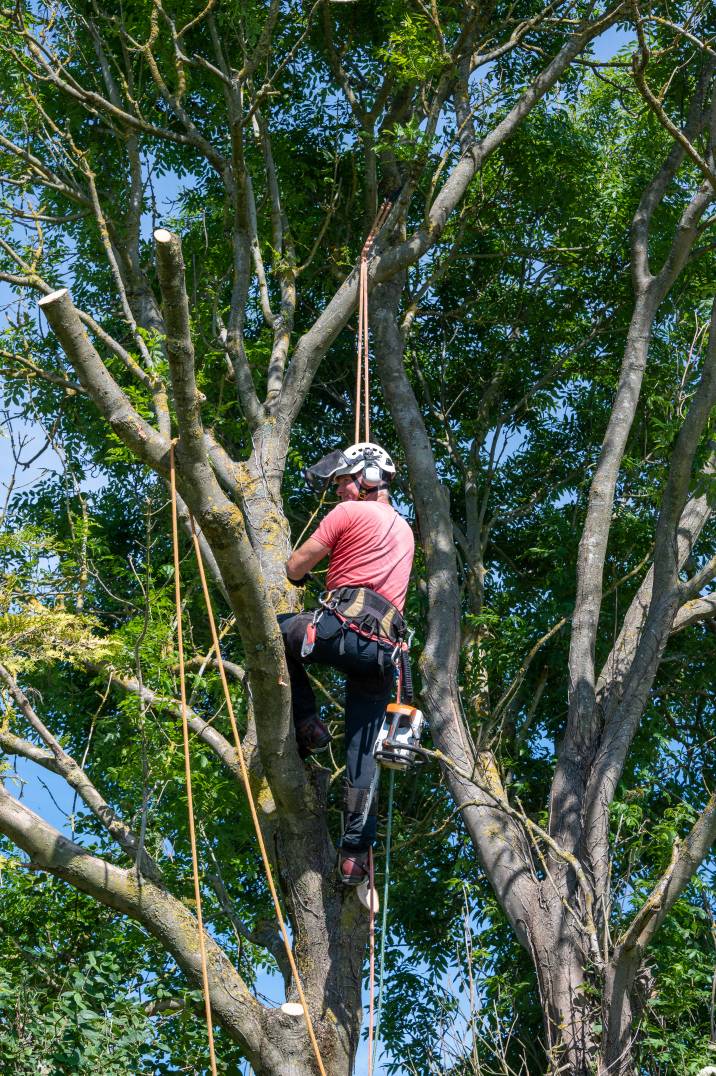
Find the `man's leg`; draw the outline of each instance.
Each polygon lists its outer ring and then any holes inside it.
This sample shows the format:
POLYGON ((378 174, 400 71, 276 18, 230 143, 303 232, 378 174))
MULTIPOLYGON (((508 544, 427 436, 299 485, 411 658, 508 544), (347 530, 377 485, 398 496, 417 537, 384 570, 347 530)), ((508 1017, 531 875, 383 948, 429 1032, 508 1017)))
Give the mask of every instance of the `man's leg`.
MULTIPOLYGON (((345 732, 346 746, 346 792, 343 836, 341 842, 341 872, 345 882, 360 882, 365 875, 367 852, 375 841, 376 831, 375 803, 376 771, 373 749, 394 686, 394 670, 385 651, 383 669, 378 663, 378 645, 374 643, 367 644, 356 635, 355 649, 363 667, 349 672, 346 683, 345 732)), ((348 645, 353 650, 352 640, 348 645)))
POLYGON ((301 657, 301 650, 306 629, 313 616, 312 612, 279 616, 279 624, 284 640, 292 697, 292 712, 300 755, 304 759, 314 752, 326 748, 331 738, 327 728, 319 718, 314 694, 301 657))

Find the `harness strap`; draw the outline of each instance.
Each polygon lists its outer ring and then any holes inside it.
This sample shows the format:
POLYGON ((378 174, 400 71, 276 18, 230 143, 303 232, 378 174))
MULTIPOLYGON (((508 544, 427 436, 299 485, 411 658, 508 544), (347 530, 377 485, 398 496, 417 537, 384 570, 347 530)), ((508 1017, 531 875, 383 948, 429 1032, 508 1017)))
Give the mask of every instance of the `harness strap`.
POLYGON ((345 651, 345 635, 348 628, 347 622, 342 622, 341 624, 339 646, 339 655, 344 657, 345 651))
MULTIPOLYGON (((335 615, 345 626, 345 630, 351 630, 370 640, 394 646, 398 652, 408 647, 405 639, 407 628, 402 615, 394 605, 381 595, 367 587, 344 587, 327 593, 320 599, 322 607, 335 615)), ((397 659, 397 652, 392 660, 397 659)))

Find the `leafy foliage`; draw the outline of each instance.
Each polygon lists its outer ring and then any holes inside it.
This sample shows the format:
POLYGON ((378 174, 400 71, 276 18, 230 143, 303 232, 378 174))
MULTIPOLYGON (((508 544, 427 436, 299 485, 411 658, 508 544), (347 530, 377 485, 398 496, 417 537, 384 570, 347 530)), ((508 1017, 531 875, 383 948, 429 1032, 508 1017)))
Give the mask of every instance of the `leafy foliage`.
MULTIPOLYGON (((569 619, 574 605, 574 569, 590 481, 615 391, 633 301, 628 232, 640 195, 670 146, 669 136, 637 97, 625 52, 607 72, 577 65, 480 172, 433 250, 407 277, 408 369, 451 500, 462 587, 462 700, 475 741, 494 750, 509 794, 544 825, 556 746, 564 730, 569 619)), ((34 693, 38 710, 76 759, 86 756, 100 791, 137 830, 184 902, 192 901, 177 698, 177 662, 166 492, 98 418, 25 294, 16 289, 2 339, 5 407, 44 430, 60 463, 27 489, 12 491, 0 543, 5 579, 0 590, 0 658, 34 693), (109 688, 110 670, 150 687, 151 703, 109 688), (26 364, 39 358, 49 382, 26 364)), ((407 99, 438 87, 462 23, 458 4, 439 3, 442 39, 426 12, 387 1, 334 7, 331 39, 291 4, 275 32, 275 83, 266 105, 273 161, 302 287, 292 340, 310 324, 354 264, 370 222, 368 163, 400 167, 416 186, 405 229, 416 230, 441 178, 461 157, 460 139, 444 118, 432 127, 406 106, 371 144, 338 91, 331 45, 364 89, 396 84, 407 99)), ((400 782, 384 1016, 387 1072, 543 1071, 542 1011, 534 972, 489 888, 436 773, 430 766, 400 782)), ((201 1072, 204 1044, 193 1016, 147 1016, 146 1004, 171 997, 195 1003, 177 969, 137 928, 48 879, 32 876, 8 847, 0 898, 3 908, 0 1050, 18 1072, 201 1072)), ((616 937, 667 865, 675 842, 684 837, 714 780, 713 632, 701 624, 671 641, 612 811, 613 891, 610 926, 616 937)), ((671 449, 703 366, 715 263, 713 247, 706 239, 658 312, 641 405, 629 439, 614 506, 596 659, 604 660, 648 562, 671 449)), ((227 205, 217 171, 181 139, 161 138, 143 132, 140 267, 150 290, 156 283, 148 226, 161 223, 182 234, 204 422, 231 455, 244 460, 253 447, 221 338, 232 302, 227 205)), ((639 1073, 692 1072, 711 1058, 712 914, 708 889, 715 866, 710 858, 664 924, 652 948, 637 1046, 639 1073)), ((27 190, 27 203, 47 217, 39 256, 37 234, 10 211, 13 184, 26 182, 23 161, 5 155, 4 240, 29 264, 36 256, 50 285, 71 284, 73 297, 140 362, 142 341, 158 378, 166 374, 162 335, 147 324, 132 332, 120 307, 97 220, 58 186, 27 190)), ((194 790, 206 862, 221 865, 223 883, 239 908, 243 933, 234 930, 214 890, 204 886, 211 925, 254 990, 277 965, 264 942, 274 929, 243 798, 205 746, 196 742, 194 790)), ((29 79, 12 20, 2 15, 4 130, 34 155, 47 149, 47 115, 56 116, 94 174, 117 252, 129 247, 126 139, 50 85, 29 79)), ((307 462, 352 435, 353 328, 337 335, 294 428, 283 485, 284 507, 296 539, 312 518, 300 475, 307 462)), ((491 62, 471 88, 477 138, 504 117, 561 33, 558 21, 542 28, 538 48, 511 51, 491 62)), ((195 568, 189 554, 182 562, 193 710, 226 732, 220 684, 211 666, 197 672, 210 647, 195 568)), ((104 91, 85 3, 69 6, 48 33, 79 83, 104 91)), ((191 67, 185 95, 206 139, 224 155, 232 153, 223 100, 205 65, 191 67)), ((266 4, 219 4, 216 27, 237 70, 260 44, 266 4)), ((653 61, 671 114, 682 123, 698 70, 685 40, 670 41, 653 61)), ((269 196, 256 200, 257 247, 265 260, 267 302, 277 311, 290 265, 277 243, 269 196)), ((272 351, 259 288, 251 286, 246 305, 245 348, 251 379, 261 386, 272 351)), ((687 162, 656 215, 649 254, 660 266, 696 168, 687 162)), ((126 53, 147 120, 176 134, 176 121, 133 46, 126 53)), ((142 416, 152 416, 152 393, 123 360, 98 344, 108 367, 142 416)), ((419 552, 408 607, 418 656, 425 641, 425 564, 419 552)), ((74 817, 75 838, 120 861, 93 815, 74 817)), ((122 14, 136 42, 151 34, 151 9, 130 3, 122 14)), ((394 427, 376 386, 372 416, 374 437, 393 445, 394 427)), ((321 673, 325 715, 340 738, 336 681, 321 673)), ((174 93, 178 77, 168 31, 157 44, 159 62, 174 93)), ((115 58, 128 48, 115 19, 102 21, 105 46, 115 58)), ((249 175, 265 167, 260 137, 243 143, 249 175)), ((710 522, 688 570, 703 566, 716 534, 710 522)), ((187 56, 204 49, 208 36, 199 24, 187 32, 187 56)), ((245 656, 227 621, 224 656, 240 663, 245 656)), ((244 687, 232 685, 242 731, 249 715, 244 687)), ((331 823, 339 835, 339 781, 330 790, 331 823)), ((171 14, 178 26, 196 15, 190 4, 176 3, 171 14)), ((221 1040, 222 1064, 240 1064, 239 1048, 221 1040)), ((411 514, 408 482, 398 477, 396 501, 411 514)), ((19 266, 3 246, 0 268, 11 275, 19 266)), ((701 475, 697 491, 713 495, 713 475, 701 475)), ((523 3, 518 17, 536 17, 543 5, 523 3)), ((498 4, 494 21, 511 18, 514 5, 498 4)), ((688 17, 690 5, 677 4, 672 17, 688 17)))

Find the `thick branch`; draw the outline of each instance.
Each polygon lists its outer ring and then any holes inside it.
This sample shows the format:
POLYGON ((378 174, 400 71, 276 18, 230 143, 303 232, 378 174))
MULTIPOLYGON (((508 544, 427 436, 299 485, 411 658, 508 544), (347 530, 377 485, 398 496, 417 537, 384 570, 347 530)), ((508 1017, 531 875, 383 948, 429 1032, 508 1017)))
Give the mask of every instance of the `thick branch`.
POLYGON ((0 749, 7 755, 22 757, 51 772, 60 775, 59 766, 53 752, 44 749, 7 731, 0 729, 0 749))
MULTIPOLYGON (((612 710, 611 697, 621 697, 624 680, 632 663, 650 605, 653 583, 653 568, 650 568, 625 614, 617 640, 605 661, 597 685, 597 699, 600 710, 604 713, 612 710)), ((700 534, 712 515, 713 510, 708 492, 703 492, 690 498, 683 512, 677 528, 677 554, 680 571, 693 551, 700 534)), ((716 472, 716 448, 701 473, 701 484, 710 485, 716 472)), ((682 596, 688 601, 693 595, 687 584, 682 596)))
POLYGON ((461 718, 457 682, 460 642, 460 597, 448 493, 438 479, 435 462, 425 425, 403 365, 404 342, 398 327, 398 305, 403 283, 398 279, 376 290, 372 308, 372 318, 381 383, 405 453, 425 553, 428 583, 428 633, 420 665, 433 739, 444 754, 457 761, 458 770, 448 767, 444 775, 489 878, 518 935, 526 945, 525 925, 534 892, 524 831, 510 818, 495 808, 495 799, 504 799, 496 767, 487 754, 475 760, 469 734, 461 718), (491 795, 463 775, 474 771, 491 795))
MULTIPOLYGON (((307 790, 305 774, 295 749, 290 719, 289 693, 282 640, 256 556, 249 541, 240 509, 225 497, 208 462, 193 457, 188 474, 180 467, 177 484, 182 497, 195 517, 214 554, 241 633, 247 657, 246 662, 249 683, 254 694, 261 757, 277 803, 281 805, 290 824, 299 824, 299 809, 307 790)), ((82 383, 114 431, 140 459, 166 478, 168 467, 168 443, 138 415, 106 369, 85 334, 67 291, 63 289, 40 301, 82 383)))
POLYGON ((679 610, 674 619, 672 627, 672 634, 705 620, 709 620, 716 616, 716 594, 711 593, 687 602, 679 610))
POLYGON ((185 287, 185 274, 180 239, 165 229, 157 229, 154 234, 156 248, 158 276, 162 296, 164 320, 167 334, 166 345, 180 439, 180 447, 188 465, 195 463, 206 466, 207 462, 200 408, 200 398, 195 379, 194 350, 191 334, 188 300, 185 287))
MULTIPOLYGON (((201 970, 196 942, 197 922, 182 903, 150 880, 140 878, 134 871, 122 869, 96 856, 64 837, 37 814, 18 802, 0 784, 0 831, 28 854, 33 867, 48 871, 107 906, 135 919, 171 953, 192 983, 201 984, 201 970)), ((265 1047, 262 1025, 264 1011, 214 940, 208 933, 205 937, 207 953, 212 1011, 231 1037, 240 1042, 253 1063, 257 1063, 261 1049, 265 1047)))
POLYGON ((677 840, 674 845, 669 866, 633 918, 631 923, 617 943, 615 961, 620 960, 625 952, 636 946, 642 953, 652 939, 679 897, 694 876, 698 868, 709 853, 716 838, 716 792, 711 797, 685 840, 677 840))
POLYGON ((133 408, 129 399, 113 379, 88 337, 67 290, 61 289, 41 298, 39 305, 57 336, 67 357, 75 369, 80 382, 116 434, 130 447, 137 457, 165 476, 168 472, 168 443, 133 408))
POLYGON ((604 729, 589 779, 585 801, 585 828, 593 871, 599 885, 606 885, 605 853, 608 839, 608 807, 612 800, 630 746, 637 729, 682 598, 678 575, 680 564, 678 527, 685 510, 694 459, 704 431, 716 402, 716 302, 712 308, 710 340, 700 381, 673 449, 656 530, 652 588, 648 612, 621 694, 611 694, 610 709, 604 713, 604 729))
POLYGON ((644 968, 644 956, 650 942, 703 861, 709 853, 716 838, 716 796, 712 796, 685 841, 677 840, 674 844, 670 863, 616 945, 607 969, 605 999, 608 1016, 606 1022, 606 1061, 610 1070, 624 1071, 618 1063, 630 1049, 633 1033, 633 1019, 638 1013, 641 1003, 634 989, 638 974, 644 968))
MULTIPOLYGON (((581 798, 598 735, 594 655, 602 600, 603 572, 611 524, 613 500, 619 470, 638 404, 654 319, 659 306, 685 264, 689 252, 697 236, 697 225, 713 195, 709 188, 701 187, 693 196, 681 215, 668 256, 658 274, 649 273, 647 254, 649 223, 684 157, 683 149, 676 145, 645 192, 632 222, 632 265, 636 299, 624 353, 617 390, 592 483, 578 556, 577 585, 569 659, 569 711, 566 731, 552 788, 552 813, 560 841, 575 850, 581 834, 581 798)), ((703 122, 703 95, 705 88, 702 84, 691 110, 689 123, 696 128, 703 122)))

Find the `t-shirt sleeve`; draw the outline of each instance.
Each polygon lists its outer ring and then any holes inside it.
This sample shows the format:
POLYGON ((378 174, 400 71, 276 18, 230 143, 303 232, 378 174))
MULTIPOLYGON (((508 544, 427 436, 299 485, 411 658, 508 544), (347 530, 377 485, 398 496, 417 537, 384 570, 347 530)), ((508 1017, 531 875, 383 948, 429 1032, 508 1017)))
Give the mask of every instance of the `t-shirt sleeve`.
POLYGON ((332 550, 348 525, 348 515, 342 503, 331 510, 322 520, 312 537, 323 545, 332 550))

